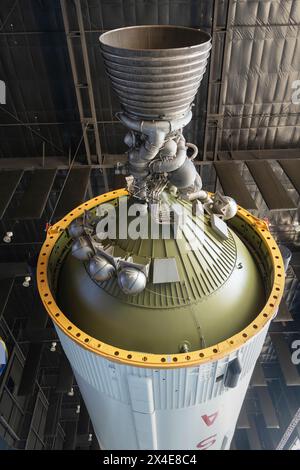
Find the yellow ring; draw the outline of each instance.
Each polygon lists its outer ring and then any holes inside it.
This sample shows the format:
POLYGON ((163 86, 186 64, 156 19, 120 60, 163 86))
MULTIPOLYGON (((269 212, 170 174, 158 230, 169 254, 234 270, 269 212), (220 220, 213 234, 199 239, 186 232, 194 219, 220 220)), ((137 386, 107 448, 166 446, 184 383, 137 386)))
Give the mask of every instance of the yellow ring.
POLYGON ((252 231, 258 235, 267 249, 272 263, 273 278, 271 291, 268 299, 263 309, 251 324, 237 334, 217 344, 207 348, 187 353, 171 354, 149 354, 126 350, 114 347, 88 335, 73 324, 69 320, 58 307, 51 292, 48 281, 48 264, 52 250, 62 233, 72 221, 81 215, 84 211, 89 210, 100 204, 129 194, 124 188, 94 198, 82 204, 73 210, 57 223, 48 229, 47 236, 39 256, 37 270, 37 279, 39 292, 43 303, 48 313, 56 325, 68 336, 82 347, 109 360, 128 365, 153 368, 167 368, 192 366, 211 361, 216 361, 231 353, 253 337, 270 321, 278 309, 284 288, 284 266, 280 250, 264 222, 239 206, 237 215, 252 231))

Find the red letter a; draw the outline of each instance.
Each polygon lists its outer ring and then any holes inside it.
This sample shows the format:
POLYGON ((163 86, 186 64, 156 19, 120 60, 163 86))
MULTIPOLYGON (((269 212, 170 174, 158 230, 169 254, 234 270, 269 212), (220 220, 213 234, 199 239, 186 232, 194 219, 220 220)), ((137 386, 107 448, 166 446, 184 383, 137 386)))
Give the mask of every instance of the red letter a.
POLYGON ((202 415, 202 418, 207 426, 211 426, 214 422, 216 419, 218 415, 218 411, 210 415, 202 415))

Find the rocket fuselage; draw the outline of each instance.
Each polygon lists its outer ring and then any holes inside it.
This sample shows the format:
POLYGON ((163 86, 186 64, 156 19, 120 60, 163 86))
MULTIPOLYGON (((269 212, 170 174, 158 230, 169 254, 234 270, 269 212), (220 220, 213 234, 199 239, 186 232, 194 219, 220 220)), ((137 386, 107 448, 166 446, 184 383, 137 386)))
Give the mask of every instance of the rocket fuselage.
POLYGON ((210 194, 202 189, 202 181, 193 162, 197 155, 197 146, 185 141, 182 130, 191 120, 191 106, 205 71, 211 45, 209 34, 194 29, 170 26, 144 26, 125 28, 105 33, 100 39, 105 65, 123 109, 118 118, 129 129, 124 141, 129 148, 127 189, 104 194, 84 203, 49 228, 38 262, 38 288, 45 307, 53 320, 63 348, 71 364, 101 447, 107 449, 228 449, 251 376, 271 321, 278 309, 284 286, 284 269, 281 254, 266 224, 242 208, 231 198, 220 193, 210 194), (125 200, 129 205, 129 213, 139 203, 139 220, 131 220, 124 237, 106 233, 104 221, 109 225, 115 214, 118 227, 124 228, 121 209, 125 200), (155 236, 143 237, 134 229, 152 220, 160 227, 155 236), (162 236, 163 229, 170 229, 168 239, 162 236), (105 206, 108 217, 106 221, 102 210, 105 206))
POLYGON ((63 348, 72 366, 77 382, 91 418, 101 449, 187 449, 191 450, 220 449, 229 449, 236 424, 255 364, 261 350, 268 328, 268 323, 258 334, 239 349, 222 359, 193 367, 163 369, 134 367, 113 362, 84 349, 73 341, 57 327, 57 331, 63 348), (235 388, 225 387, 224 379, 230 363, 238 357, 242 371, 235 388))
MULTIPOLYGON (((256 311, 244 328, 229 335, 217 343, 198 349, 193 346, 189 352, 153 353, 134 348, 127 350, 115 344, 113 338, 110 344, 80 328, 68 309, 64 312, 58 303, 57 293, 72 288, 72 279, 62 281, 60 273, 70 250, 72 240, 67 229, 72 221, 86 210, 91 210, 103 203, 125 195, 125 191, 121 190, 97 197, 71 212, 49 229, 38 263, 38 286, 44 305, 54 322, 63 348, 72 366, 76 379, 90 415, 100 445, 105 449, 225 449, 229 448, 243 400, 257 359, 259 355, 271 320, 276 314, 283 290, 284 269, 280 251, 266 226, 241 207, 231 223, 231 229, 244 240, 260 268, 266 293, 264 304, 260 310, 256 311)), ((94 312, 89 312, 88 292, 82 292, 84 303, 79 304, 78 308, 87 323, 90 314, 95 319, 94 312)), ((191 308, 201 318, 201 302, 214 302, 215 293, 191 308)), ((113 308, 104 318, 106 322, 112 322, 111 332, 118 312, 113 308)), ((158 322, 157 334, 173 334, 172 329, 158 322)), ((140 308, 141 323, 147 317, 148 308, 140 308)), ((135 326, 131 323, 127 330, 123 326, 121 331, 126 337, 135 326)), ((227 294, 234 296, 235 292, 233 288, 226 294, 227 281, 223 286, 225 300, 227 294)), ((235 270, 241 271, 240 263, 235 263, 235 270)), ((101 303, 99 303, 99 321, 101 321, 101 303)), ((244 296, 246 305, 248 293, 245 289, 244 296)), ((144 331, 138 326, 141 338, 144 331)), ((216 322, 223 320, 216 314, 216 322)), ((120 313, 122 308, 124 300, 120 302, 120 313)), ((184 263, 187 268, 188 254, 184 263)), ((162 316, 164 311, 158 306, 162 316)), ((219 313, 212 310, 211 315, 219 313)), ((222 314, 222 302, 219 308, 222 314)))

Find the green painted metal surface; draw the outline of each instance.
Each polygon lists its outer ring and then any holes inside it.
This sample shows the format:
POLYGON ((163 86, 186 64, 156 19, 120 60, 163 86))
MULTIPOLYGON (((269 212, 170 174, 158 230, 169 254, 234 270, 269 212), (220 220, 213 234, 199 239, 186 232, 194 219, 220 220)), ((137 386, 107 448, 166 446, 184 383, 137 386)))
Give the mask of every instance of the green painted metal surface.
MULTIPOLYGON (((224 241, 217 237, 212 230, 207 216, 193 217, 191 210, 191 204, 182 203, 189 211, 188 220, 185 225, 193 228, 195 239, 199 241, 199 247, 193 246, 191 231, 186 230, 182 239, 132 240, 128 239, 108 241, 117 254, 128 253, 140 261, 168 257, 175 258, 180 278, 179 283, 153 284, 151 268, 148 282, 145 290, 137 296, 128 296, 122 293, 115 279, 99 284, 93 281, 88 274, 87 266, 70 255, 70 242, 65 234, 57 253, 61 267, 56 272, 55 286, 58 304, 68 318, 77 326, 88 334, 114 346, 128 350, 152 353, 178 353, 182 342, 188 342, 193 350, 210 346, 228 338, 244 328, 255 318, 265 303, 265 286, 255 258, 244 243, 233 230, 229 230, 230 237, 224 241)), ((52 260, 53 265, 57 262, 52 260)))

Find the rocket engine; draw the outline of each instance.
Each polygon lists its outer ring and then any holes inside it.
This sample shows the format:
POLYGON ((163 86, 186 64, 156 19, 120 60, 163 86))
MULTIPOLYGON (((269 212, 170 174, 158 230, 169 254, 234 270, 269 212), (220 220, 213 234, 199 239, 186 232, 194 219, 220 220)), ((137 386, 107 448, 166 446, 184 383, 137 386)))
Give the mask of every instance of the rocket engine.
POLYGON ((197 146, 185 140, 184 128, 192 119, 191 106, 205 71, 211 46, 210 36, 201 30, 171 26, 138 26, 109 31, 99 38, 108 76, 123 108, 117 116, 127 129, 125 140, 128 150, 128 167, 127 188, 98 196, 76 208, 49 229, 38 262, 38 286, 44 305, 53 321, 63 348, 71 364, 102 449, 228 449, 256 361, 260 353, 270 322, 277 312, 284 288, 284 268, 280 251, 265 223, 237 205, 233 199, 220 193, 210 194, 202 188, 201 178, 193 162, 198 152, 197 146))

